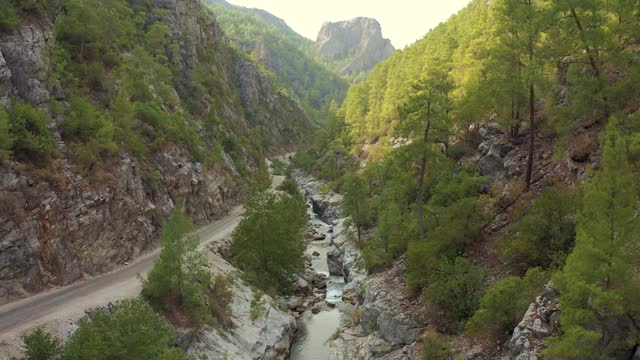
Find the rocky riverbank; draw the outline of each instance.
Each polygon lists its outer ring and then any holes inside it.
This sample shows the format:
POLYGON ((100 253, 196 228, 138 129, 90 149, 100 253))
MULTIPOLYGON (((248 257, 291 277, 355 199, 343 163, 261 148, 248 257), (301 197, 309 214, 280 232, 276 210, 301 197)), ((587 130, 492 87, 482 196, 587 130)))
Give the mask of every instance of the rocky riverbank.
POLYGON ((181 331, 180 342, 182 347, 186 348, 190 354, 197 356, 204 356, 208 359, 228 359, 249 360, 260 359, 271 360, 284 359, 288 356, 289 348, 297 327, 296 318, 292 315, 280 309, 276 300, 269 296, 264 294, 256 296, 255 290, 233 275, 239 271, 225 260, 217 250, 208 250, 210 270, 214 274, 231 274, 235 279, 232 287, 233 295, 231 306, 231 325, 224 329, 213 327, 205 327, 196 335, 195 331, 181 331), (261 311, 252 311, 256 306, 260 307, 261 311))
POLYGON ((421 302, 405 297, 406 273, 403 259, 399 259, 389 270, 368 276, 365 270, 359 267, 361 254, 354 240, 354 228, 347 226, 349 220, 343 217, 340 210, 342 196, 330 191, 323 191, 323 183, 313 178, 300 173, 295 173, 296 180, 312 203, 314 210, 323 220, 333 226, 332 250, 327 254, 330 274, 344 276, 346 283, 343 293, 343 300, 346 304, 339 330, 330 341, 330 349, 327 359, 420 359, 417 347, 419 337, 425 326, 422 315, 423 311, 421 302))

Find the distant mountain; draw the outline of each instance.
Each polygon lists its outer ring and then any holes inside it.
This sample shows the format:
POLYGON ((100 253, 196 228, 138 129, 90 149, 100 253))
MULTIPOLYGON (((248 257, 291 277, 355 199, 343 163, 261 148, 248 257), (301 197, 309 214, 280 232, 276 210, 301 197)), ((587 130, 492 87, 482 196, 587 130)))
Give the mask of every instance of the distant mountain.
POLYGON ((326 22, 322 27, 317 37, 316 46, 317 52, 327 61, 335 65, 342 75, 353 76, 362 73, 367 73, 379 63, 390 57, 396 51, 389 39, 383 38, 380 23, 375 19, 359 17, 351 20, 338 22, 326 22))
POLYGON ((349 85, 348 81, 330 69, 318 59, 318 55, 314 50, 314 43, 293 31, 283 20, 263 10, 247 8, 233 5, 223 0, 203 0, 212 11, 221 27, 226 34, 238 47, 251 56, 273 74, 277 85, 285 89, 299 101, 309 116, 317 122, 322 124, 333 100, 340 105, 345 96, 349 85))

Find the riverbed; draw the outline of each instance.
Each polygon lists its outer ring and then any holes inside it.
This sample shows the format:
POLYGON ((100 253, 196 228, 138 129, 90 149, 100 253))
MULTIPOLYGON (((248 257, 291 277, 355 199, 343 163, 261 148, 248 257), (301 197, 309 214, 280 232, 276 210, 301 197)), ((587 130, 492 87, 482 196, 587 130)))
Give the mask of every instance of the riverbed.
POLYGON ((312 258, 312 269, 328 278, 325 302, 334 307, 325 306, 319 313, 315 314, 307 310, 298 321, 299 328, 291 348, 290 360, 327 360, 329 355, 329 341, 340 325, 342 314, 342 295, 345 282, 344 277, 330 275, 327 260, 327 253, 332 249, 333 227, 320 219, 313 211, 313 207, 309 203, 307 210, 316 233, 325 237, 321 240, 310 240, 306 248, 306 254, 312 258))

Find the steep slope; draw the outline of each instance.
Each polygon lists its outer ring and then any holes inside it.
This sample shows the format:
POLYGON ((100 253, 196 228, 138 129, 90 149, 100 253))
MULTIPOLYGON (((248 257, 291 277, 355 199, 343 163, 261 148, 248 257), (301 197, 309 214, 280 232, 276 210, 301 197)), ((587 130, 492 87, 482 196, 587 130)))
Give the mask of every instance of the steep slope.
POLYGON ((0 32, 0 98, 7 111, 0 110, 0 198, 0 304, 52 285, 65 285, 82 277, 102 273, 156 245, 159 230, 176 203, 184 200, 188 214, 198 223, 206 223, 227 213, 242 193, 243 186, 260 174, 263 155, 291 149, 302 141, 313 126, 295 100, 276 90, 257 65, 231 48, 216 23, 197 0, 155 0, 149 3, 109 1, 64 2, 59 8, 42 2, 17 7, 18 19, 0 32), (48 19, 58 17, 56 25, 48 19))
POLYGON ((316 49, 322 57, 339 68, 341 74, 353 77, 363 73, 367 73, 379 63, 390 57, 396 51, 389 39, 383 38, 381 26, 377 20, 369 18, 360 17, 351 20, 338 22, 325 22, 317 35, 316 49))
POLYGON ((319 136, 315 146, 298 153, 294 163, 329 181, 329 185, 345 194, 345 209, 361 235, 358 239, 364 265, 369 273, 366 285, 354 290, 357 309, 333 342, 335 356, 352 349, 353 356, 376 359, 462 358, 467 359, 541 359, 634 358, 640 349, 637 302, 640 291, 638 241, 633 228, 640 226, 638 178, 640 171, 637 142, 640 131, 638 34, 637 9, 621 1, 610 7, 603 2, 523 2, 504 0, 477 0, 412 46, 377 66, 363 83, 352 86, 333 126, 319 136), (422 331, 421 345, 406 331, 391 332, 399 328, 422 331), (405 327, 389 327, 389 319, 399 319, 405 327), (417 351, 393 353, 406 345, 417 351), (423 319, 417 326, 403 319, 423 319))
MULTIPOLYGON (((482 49, 492 37, 493 22, 489 20, 490 12, 486 2, 475 1, 429 33, 425 37, 401 52, 396 52, 391 58, 375 67, 364 82, 351 87, 342 108, 346 123, 352 128, 351 132, 355 143, 374 143, 383 136, 385 141, 389 141, 393 135, 393 130, 400 120, 398 109, 407 99, 415 83, 431 70, 450 66, 449 77, 457 84, 452 91, 452 96, 465 96, 470 94, 467 84, 476 83, 481 75, 483 54, 482 49), (460 66, 452 66, 453 60, 460 66), (448 39, 456 39, 455 43, 448 39)), ((461 110, 455 112, 468 118, 474 115, 461 110)))
POLYGON ((342 103, 348 87, 347 81, 331 71, 314 58, 310 42, 293 31, 281 20, 262 10, 237 7, 222 1, 206 1, 210 6, 222 28, 237 45, 273 74, 277 85, 286 90, 293 96, 299 99, 309 116, 319 123, 325 123, 331 102, 342 103))

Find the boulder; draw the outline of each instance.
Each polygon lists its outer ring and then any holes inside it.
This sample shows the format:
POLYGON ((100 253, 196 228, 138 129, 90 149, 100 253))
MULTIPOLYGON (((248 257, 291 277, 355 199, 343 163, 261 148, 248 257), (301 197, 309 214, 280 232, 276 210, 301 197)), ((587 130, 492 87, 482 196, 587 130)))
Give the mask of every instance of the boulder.
POLYGON ((11 71, 7 65, 6 61, 0 50, 0 108, 8 104, 8 99, 10 94, 13 87, 11 80, 11 71))
POLYGON ((481 125, 479 131, 482 141, 478 147, 478 154, 475 159, 477 169, 480 175, 485 176, 492 180, 494 180, 502 176, 504 168, 503 158, 504 154, 508 149, 503 150, 503 146, 502 141, 503 131, 500 125, 496 123, 488 123, 481 125))
POLYGON ((341 251, 336 248, 334 248, 327 253, 327 262, 329 270, 330 275, 339 276, 344 276, 343 270, 344 266, 341 251))
POLYGON ((321 241, 326 239, 326 235, 324 234, 316 234, 315 236, 314 234, 313 240, 316 241, 321 241))

